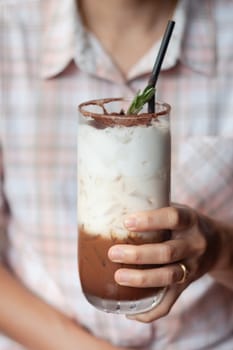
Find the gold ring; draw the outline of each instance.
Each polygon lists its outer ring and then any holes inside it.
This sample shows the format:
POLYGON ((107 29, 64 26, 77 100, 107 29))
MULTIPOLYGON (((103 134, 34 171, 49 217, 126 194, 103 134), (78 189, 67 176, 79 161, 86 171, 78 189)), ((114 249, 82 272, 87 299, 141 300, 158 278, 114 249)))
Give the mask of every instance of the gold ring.
POLYGON ((183 275, 181 279, 181 280, 178 281, 177 284, 181 284, 185 282, 187 278, 188 274, 189 273, 187 267, 182 263, 177 264, 179 265, 182 270, 183 274, 183 275))

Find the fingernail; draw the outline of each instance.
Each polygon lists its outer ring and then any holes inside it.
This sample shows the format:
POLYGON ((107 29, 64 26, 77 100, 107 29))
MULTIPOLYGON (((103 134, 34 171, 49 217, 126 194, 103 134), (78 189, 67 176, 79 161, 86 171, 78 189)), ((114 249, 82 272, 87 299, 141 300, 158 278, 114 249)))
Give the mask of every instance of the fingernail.
POLYGON ((125 254, 124 255, 124 250, 121 249, 117 247, 111 247, 109 251, 109 255, 110 259, 114 262, 120 262, 122 261, 125 254))
POLYGON ((116 279, 118 283, 123 285, 127 284, 130 280, 130 274, 126 271, 117 271, 116 274, 116 279))
POLYGON ((129 217, 124 220, 124 224, 127 228, 131 229, 135 229, 137 225, 137 220, 135 216, 130 216, 132 217, 129 217))

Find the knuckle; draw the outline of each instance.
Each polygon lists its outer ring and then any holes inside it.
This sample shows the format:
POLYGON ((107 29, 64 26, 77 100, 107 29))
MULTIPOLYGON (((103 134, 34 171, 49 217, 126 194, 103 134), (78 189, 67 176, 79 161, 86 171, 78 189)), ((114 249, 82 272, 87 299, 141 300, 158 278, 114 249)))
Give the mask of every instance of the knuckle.
POLYGON ((197 249, 198 255, 202 255, 206 252, 207 246, 207 242, 205 238, 204 237, 200 237, 200 239, 198 241, 197 249))
POLYGON ((175 255, 175 248, 172 246, 168 244, 164 244, 162 252, 162 261, 163 259, 164 263, 167 263, 173 260, 173 258, 175 255))
POLYGON ((147 279, 145 275, 144 271, 137 271, 134 276, 133 281, 133 285, 136 287, 144 287, 146 285, 147 281, 147 279))
POLYGON ((137 286, 142 287, 147 285, 147 277, 145 273, 141 272, 142 273, 138 273, 136 278, 136 282, 135 280, 137 286))
POLYGON ((160 281, 161 286, 167 286, 167 276, 166 272, 162 272, 161 270, 159 278, 159 283, 160 281))
POLYGON ((176 273, 172 268, 168 268, 165 274, 164 275, 164 282, 167 284, 165 285, 169 285, 173 283, 176 279, 176 273))
POLYGON ((147 219, 147 226, 148 228, 152 228, 154 223, 154 219, 152 214, 150 214, 152 213, 148 214, 147 219))
POLYGON ((133 262, 135 262, 137 264, 141 264, 142 262, 142 256, 138 248, 135 248, 133 255, 133 262))
POLYGON ((167 217, 168 223, 170 228, 175 228, 179 223, 179 213, 178 209, 174 207, 170 207, 167 213, 167 217))

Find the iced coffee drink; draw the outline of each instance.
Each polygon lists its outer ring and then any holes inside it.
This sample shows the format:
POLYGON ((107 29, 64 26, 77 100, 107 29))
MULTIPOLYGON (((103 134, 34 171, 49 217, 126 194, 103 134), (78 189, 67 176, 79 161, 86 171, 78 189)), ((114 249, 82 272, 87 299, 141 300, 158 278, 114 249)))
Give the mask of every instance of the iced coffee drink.
POLYGON ((117 269, 124 267, 146 269, 154 267, 150 265, 126 265, 111 262, 108 257, 108 251, 111 246, 117 244, 140 244, 161 242, 169 238, 169 232, 163 231, 134 233, 125 228, 123 222, 126 215, 143 210, 151 210, 169 205, 170 183, 170 139, 169 116, 170 108, 168 104, 157 103, 156 113, 149 114, 143 111, 138 115, 127 115, 125 112, 130 101, 122 99, 106 99, 90 101, 79 105, 80 118, 78 136, 78 258, 80 279, 83 291, 88 301, 96 307, 107 312, 131 314, 143 312, 149 310, 160 302, 166 292, 166 288, 137 288, 121 286, 114 281, 114 274, 117 269))

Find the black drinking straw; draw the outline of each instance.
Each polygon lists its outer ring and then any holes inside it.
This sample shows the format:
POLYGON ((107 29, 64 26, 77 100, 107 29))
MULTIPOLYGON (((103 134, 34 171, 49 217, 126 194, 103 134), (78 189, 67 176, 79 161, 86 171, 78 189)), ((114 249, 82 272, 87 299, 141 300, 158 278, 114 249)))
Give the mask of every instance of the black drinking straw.
MULTIPOLYGON (((149 80, 148 82, 148 86, 153 87, 157 86, 156 85, 157 81, 163 61, 165 56, 170 39, 175 25, 174 21, 169 20, 164 34, 158 54, 149 80)), ((148 113, 154 113, 155 111, 155 93, 151 99, 150 101, 149 99, 148 106, 148 113)))

